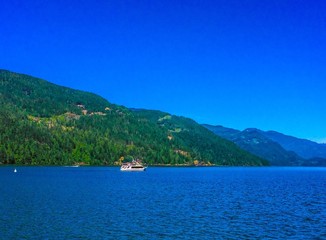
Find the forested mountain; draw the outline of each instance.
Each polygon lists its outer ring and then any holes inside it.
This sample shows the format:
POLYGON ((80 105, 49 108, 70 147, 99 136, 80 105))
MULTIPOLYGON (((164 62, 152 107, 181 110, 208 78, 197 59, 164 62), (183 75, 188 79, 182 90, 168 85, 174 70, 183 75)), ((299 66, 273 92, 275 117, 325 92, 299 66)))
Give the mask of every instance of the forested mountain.
POLYGON ((112 104, 101 97, 94 94, 59 86, 37 78, 0 69, 0 163, 7 164, 52 165, 69 165, 80 163, 94 165, 110 165, 119 164, 126 159, 139 158, 148 164, 169 164, 176 165, 181 164, 190 165, 194 164, 237 165, 266 165, 267 161, 246 152, 242 150, 234 144, 215 135, 192 120, 157 111, 137 110, 131 110, 124 107, 112 104))
POLYGON ((135 115, 140 118, 144 118, 149 120, 153 123, 168 131, 168 138, 177 142, 179 146, 184 146, 185 151, 180 151, 180 155, 188 155, 201 161, 222 165, 255 165, 261 161, 266 166, 268 162, 253 156, 242 150, 233 143, 217 136, 191 119, 183 117, 174 116, 160 111, 142 110, 134 110, 135 115))
MULTIPOLYGON (((276 136, 286 136, 282 134, 275 132, 265 132, 258 129, 252 128, 245 129, 244 131, 241 131, 221 126, 214 126, 205 124, 204 126, 211 131, 217 135, 233 142, 243 149, 256 155, 268 160, 271 165, 276 166, 326 166, 326 159, 320 157, 312 158, 305 158, 300 156, 298 152, 289 150, 283 147, 283 145, 275 140, 276 136), (270 137, 272 134, 275 138, 270 137)), ((296 138, 288 136, 287 140, 288 139, 296 139, 296 138)), ((311 141, 305 140, 309 143, 311 141)), ((306 141, 302 141, 303 143, 306 141)))

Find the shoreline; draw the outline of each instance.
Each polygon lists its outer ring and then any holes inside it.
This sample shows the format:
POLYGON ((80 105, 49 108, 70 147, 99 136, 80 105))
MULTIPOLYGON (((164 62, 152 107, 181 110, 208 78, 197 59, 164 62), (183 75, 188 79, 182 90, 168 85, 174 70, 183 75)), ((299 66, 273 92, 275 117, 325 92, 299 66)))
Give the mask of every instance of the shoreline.
MULTIPOLYGON (((245 165, 212 165, 214 164, 208 165, 192 165, 180 164, 176 165, 166 164, 154 164, 152 165, 146 165, 146 167, 152 167, 157 168, 155 167, 170 168, 208 168, 213 167, 211 168, 222 167, 238 167, 255 168, 259 167, 260 168, 264 167, 271 168, 322 168, 326 168, 326 166, 271 166, 245 165)), ((78 166, 70 165, 72 166, 66 165, 26 165, 6 164, 0 164, 0 168, 3 167, 63 167, 67 168, 92 167, 113 167, 120 168, 120 165, 82 165, 78 166)))

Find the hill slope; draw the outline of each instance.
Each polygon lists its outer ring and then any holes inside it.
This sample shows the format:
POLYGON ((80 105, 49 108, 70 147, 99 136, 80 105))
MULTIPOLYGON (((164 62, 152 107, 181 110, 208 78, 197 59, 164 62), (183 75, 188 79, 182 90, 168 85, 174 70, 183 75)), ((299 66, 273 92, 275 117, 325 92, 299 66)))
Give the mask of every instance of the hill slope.
POLYGON ((312 158, 326 158, 326 144, 320 144, 305 139, 301 139, 273 131, 262 131, 262 134, 272 140, 280 144, 286 150, 295 152, 300 156, 307 159, 312 158))
POLYGON ((205 124, 204 126, 211 131, 219 136, 229 140, 233 142, 243 149, 256 155, 268 160, 271 165, 278 166, 326 166, 326 159, 322 157, 322 144, 319 144, 306 140, 284 135, 283 134, 272 131, 265 132, 258 129, 251 128, 241 131, 221 126, 214 126, 205 124), (308 149, 310 153, 307 157, 300 155, 300 151, 304 151, 308 149), (298 146, 294 147, 291 143, 298 143, 298 146), (297 149, 299 145, 303 149, 297 149), (287 144, 289 145, 287 147, 283 146, 287 144), (310 157, 315 156, 317 157, 310 157))
POLYGON ((263 165, 267 162, 242 150, 230 142, 219 138, 192 120, 155 111, 131 110, 124 107, 112 104, 101 97, 94 94, 59 86, 37 78, 0 69, 0 162, 5 164, 68 165, 81 162, 85 164, 96 165, 107 165, 120 164, 123 160, 133 158, 141 158, 148 164, 191 164, 196 163, 226 165, 263 165))
POLYGON ((248 129, 241 131, 236 130, 219 126, 203 125, 207 128, 216 134, 235 143, 241 148, 256 155, 268 160, 272 166, 298 166, 303 165, 304 159, 299 156, 293 152, 287 151, 279 144, 271 140, 263 135, 260 130, 256 129, 248 129))
POLYGON ((174 116, 160 111, 142 110, 133 110, 138 117, 148 119, 152 122, 157 124, 168 131, 169 137, 171 140, 175 140, 181 146, 186 146, 186 152, 195 159, 220 165, 261 165, 259 164, 268 165, 267 161, 252 155, 242 150, 233 143, 217 136, 205 128, 189 118, 174 116))

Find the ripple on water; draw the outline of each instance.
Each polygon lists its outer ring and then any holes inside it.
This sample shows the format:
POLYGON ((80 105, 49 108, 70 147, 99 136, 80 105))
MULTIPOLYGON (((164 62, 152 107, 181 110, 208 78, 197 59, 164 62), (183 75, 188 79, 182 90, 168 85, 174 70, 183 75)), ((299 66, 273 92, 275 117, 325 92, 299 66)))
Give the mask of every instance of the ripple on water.
POLYGON ((151 168, 142 173, 121 173, 118 168, 41 168, 37 167, 20 169, 19 174, 13 175, 9 168, 4 167, 0 169, 0 234, 5 239, 118 239, 290 239, 325 239, 326 213, 326 171, 312 168, 151 168))

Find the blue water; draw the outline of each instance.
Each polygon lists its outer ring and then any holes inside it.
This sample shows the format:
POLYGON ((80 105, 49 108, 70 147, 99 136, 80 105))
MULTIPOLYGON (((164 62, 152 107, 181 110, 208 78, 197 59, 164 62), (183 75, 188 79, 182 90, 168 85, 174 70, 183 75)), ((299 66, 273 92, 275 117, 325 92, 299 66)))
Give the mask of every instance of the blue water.
POLYGON ((95 167, 70 168, 66 167, 17 167, 18 172, 14 174, 13 167, 0 167, 0 239, 7 239, 326 239, 326 168, 157 168, 151 167, 145 172, 120 172, 119 168, 95 167))

